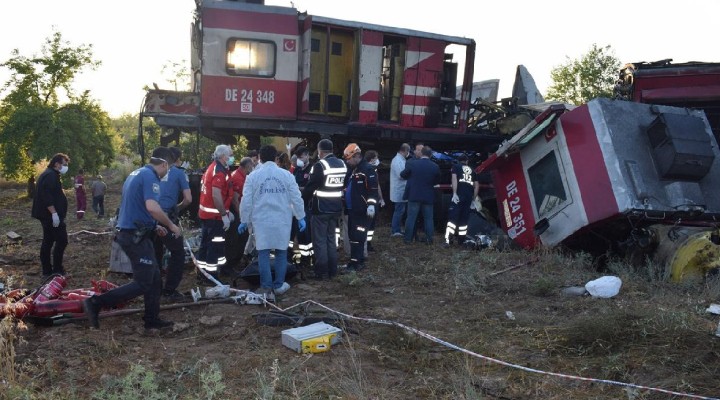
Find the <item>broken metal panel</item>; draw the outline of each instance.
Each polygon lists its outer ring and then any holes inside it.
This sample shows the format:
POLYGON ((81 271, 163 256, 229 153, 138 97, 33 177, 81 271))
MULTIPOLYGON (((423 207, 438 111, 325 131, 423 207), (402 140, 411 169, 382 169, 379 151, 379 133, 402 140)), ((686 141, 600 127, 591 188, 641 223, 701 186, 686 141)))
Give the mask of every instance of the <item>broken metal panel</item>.
MULTIPOLYGON (((499 87, 499 79, 492 79, 472 83, 471 90, 470 101, 474 101, 479 98, 487 102, 493 103, 497 102, 499 87)), ((460 101, 461 97, 462 86, 457 86, 456 89, 457 94, 456 99, 460 101)))
POLYGON ((170 114, 181 115, 197 115, 199 111, 199 94, 192 92, 178 92, 162 90, 149 90, 146 96, 143 109, 143 114, 147 116, 166 115, 170 114))
POLYGON ((529 124, 509 140, 502 145, 500 147, 495 153, 497 157, 503 156, 518 151, 528 143, 533 138, 537 135, 542 132, 542 128, 549 124, 559 115, 566 111, 565 105, 559 104, 554 104, 539 115, 529 124))
POLYGON ((696 185, 680 185, 675 182, 689 182, 687 177, 661 176, 662 168, 658 169, 651 142, 646 131, 658 117, 659 112, 671 119, 680 119, 685 121, 688 128, 698 128, 697 122, 701 121, 702 131, 694 134, 705 136, 707 147, 690 146, 689 154, 692 166, 719 158, 720 154, 707 121, 702 111, 698 111, 666 106, 652 106, 598 98, 587 105, 592 109, 597 110, 593 119, 611 179, 614 192, 622 212, 652 213, 654 215, 674 215, 678 218, 699 218, 695 216, 682 214, 695 214, 700 210, 694 206, 704 206, 704 214, 720 214, 720 163, 710 161, 708 173, 700 172, 693 174, 696 185))
POLYGON ((517 104, 522 105, 541 103, 545 101, 542 95, 538 89, 534 79, 527 69, 527 68, 522 65, 517 66, 515 81, 513 85, 512 97, 517 98, 517 104))

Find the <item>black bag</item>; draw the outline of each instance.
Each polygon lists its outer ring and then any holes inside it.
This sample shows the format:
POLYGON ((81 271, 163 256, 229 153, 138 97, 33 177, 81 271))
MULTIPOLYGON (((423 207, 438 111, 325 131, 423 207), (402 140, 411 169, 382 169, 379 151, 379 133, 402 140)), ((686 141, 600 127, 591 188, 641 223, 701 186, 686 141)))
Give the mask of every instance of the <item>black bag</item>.
MULTIPOLYGON (((260 278, 258 262, 257 258, 254 258, 250 264, 240 273, 240 277, 249 283, 253 285, 260 286, 260 278)), ((297 270, 294 264, 286 262, 288 260, 283 260, 288 264, 287 267, 285 281, 289 281, 294 278, 298 271, 297 270)), ((275 263, 278 259, 271 259, 270 263, 271 273, 274 281, 275 275, 275 263)))

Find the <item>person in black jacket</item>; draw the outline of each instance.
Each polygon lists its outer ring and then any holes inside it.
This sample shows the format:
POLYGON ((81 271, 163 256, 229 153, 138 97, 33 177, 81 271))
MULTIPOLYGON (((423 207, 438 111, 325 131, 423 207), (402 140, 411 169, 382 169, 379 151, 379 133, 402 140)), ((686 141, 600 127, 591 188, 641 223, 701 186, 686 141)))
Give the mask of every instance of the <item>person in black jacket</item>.
POLYGON ((40 256, 43 278, 56 274, 64 275, 63 256, 68 243, 68 236, 65 222, 68 205, 67 199, 62 187, 61 176, 67 172, 70 159, 66 154, 56 153, 51 159, 46 169, 39 177, 37 181, 37 191, 33 201, 31 216, 39 220, 43 229, 43 237, 40 252, 40 256))
MULTIPOLYGON (((297 220, 293 218, 293 222, 291 232, 291 239, 293 243, 293 250, 292 261, 299 267, 310 265, 314 251, 311 230, 312 232, 312 222, 310 221, 304 232, 299 232, 297 220)), ((309 154, 309 149, 304 146, 300 146, 296 151, 294 155, 296 159, 293 174, 300 191, 304 193, 304 189, 309 180, 311 172, 311 166, 309 154)), ((308 198, 303 194, 303 200, 305 204, 305 209, 306 215, 310 215, 308 204, 308 198)))
POLYGON ((310 206, 309 210, 311 217, 311 228, 312 242, 315 261, 313 278, 318 280, 331 279, 337 274, 337 244, 335 238, 335 230, 343 209, 342 196, 346 172, 346 167, 344 162, 333 155, 333 143, 328 139, 323 139, 317 144, 318 160, 311 168, 309 177, 303 191, 303 199, 309 199, 310 206))
POLYGON ((432 154, 432 149, 428 146, 424 146, 421 151, 421 158, 412 162, 408 162, 405 169, 401 173, 401 177, 407 180, 407 193, 408 197, 407 214, 404 242, 411 243, 413 239, 413 234, 418 215, 421 211, 424 221, 425 238, 424 241, 428 244, 432 244, 433 239, 433 207, 435 196, 435 191, 434 186, 438 184, 440 180, 440 170, 438 165, 429 159, 432 154))
POLYGON ((348 270, 361 271, 365 266, 364 248, 367 237, 367 229, 376 212, 375 208, 378 201, 378 184, 375 169, 362 158, 361 150, 357 144, 351 143, 344 149, 344 157, 348 166, 353 169, 348 178, 346 184, 345 202, 348 216, 348 232, 351 250, 350 261, 347 266, 348 270))

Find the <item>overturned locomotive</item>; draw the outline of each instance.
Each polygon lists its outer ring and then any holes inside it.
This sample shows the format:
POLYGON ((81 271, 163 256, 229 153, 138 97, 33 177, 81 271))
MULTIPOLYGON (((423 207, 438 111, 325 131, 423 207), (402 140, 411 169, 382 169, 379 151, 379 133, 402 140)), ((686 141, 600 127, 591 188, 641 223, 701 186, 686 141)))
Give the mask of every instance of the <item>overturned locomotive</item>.
POLYGON ((713 242, 720 242, 717 232, 720 213, 720 152, 705 114, 698 110, 607 99, 596 99, 573 109, 563 105, 553 105, 502 146, 480 168, 493 171, 502 228, 518 243, 528 248, 540 245, 564 245, 601 254, 608 251, 617 251, 632 257, 649 255, 666 265, 667 276, 676 281, 692 275, 704 275, 718 268, 718 247, 713 242))

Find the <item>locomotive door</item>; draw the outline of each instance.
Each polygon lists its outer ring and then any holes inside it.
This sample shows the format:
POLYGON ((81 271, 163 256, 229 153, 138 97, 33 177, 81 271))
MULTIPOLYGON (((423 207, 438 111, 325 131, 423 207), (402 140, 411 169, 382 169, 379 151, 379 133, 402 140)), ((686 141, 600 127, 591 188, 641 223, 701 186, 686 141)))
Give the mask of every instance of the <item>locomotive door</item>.
POLYGON ((403 78, 405 70, 405 64, 406 48, 405 39, 396 37, 386 36, 383 42, 383 55, 380 88, 379 120, 397 122, 399 121, 401 103, 403 92, 403 78))
POLYGON ((309 96, 309 113, 343 117, 348 117, 350 109, 350 103, 352 94, 355 52, 354 32, 327 27, 313 27, 311 35, 311 46, 309 96))

